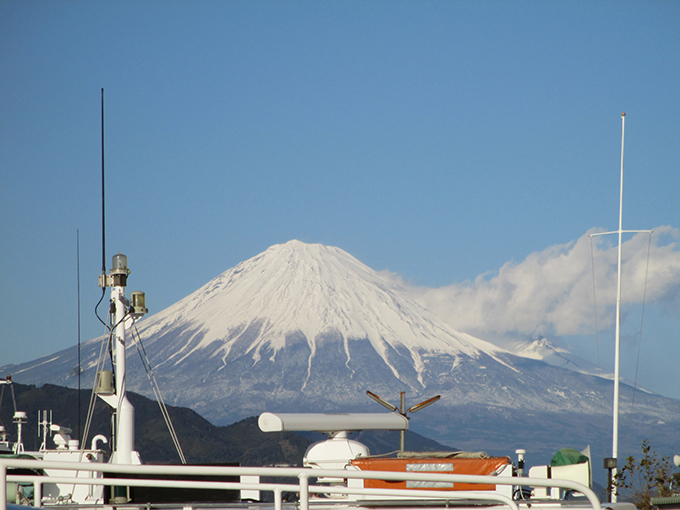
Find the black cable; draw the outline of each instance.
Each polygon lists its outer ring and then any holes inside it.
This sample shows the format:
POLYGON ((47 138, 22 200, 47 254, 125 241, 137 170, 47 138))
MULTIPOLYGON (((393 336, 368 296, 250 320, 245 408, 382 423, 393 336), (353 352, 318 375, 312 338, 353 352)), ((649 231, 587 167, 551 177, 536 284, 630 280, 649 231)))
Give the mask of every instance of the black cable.
POLYGON ((102 295, 96 305, 94 311, 97 318, 105 327, 105 328, 109 329, 109 327, 106 322, 103 321, 100 317, 98 313, 98 308, 105 296, 106 292, 106 287, 102 287, 102 295))

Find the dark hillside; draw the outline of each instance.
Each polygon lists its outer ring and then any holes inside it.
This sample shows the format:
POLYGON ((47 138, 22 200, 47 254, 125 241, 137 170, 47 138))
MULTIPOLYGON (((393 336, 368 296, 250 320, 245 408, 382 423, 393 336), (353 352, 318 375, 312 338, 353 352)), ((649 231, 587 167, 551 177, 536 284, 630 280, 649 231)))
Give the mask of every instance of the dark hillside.
MULTIPOLYGON (((284 464, 301 465, 303 456, 311 442, 325 439, 322 434, 264 433, 258 427, 256 417, 250 417, 227 426, 215 426, 189 408, 168 406, 168 410, 188 464, 237 462, 251 466, 284 464)), ((73 429, 72 438, 78 438, 78 390, 47 384, 40 386, 15 384, 14 389, 18 410, 27 412, 28 420, 23 429, 23 439, 26 450, 37 450, 40 446, 37 427, 38 410, 52 410, 52 423, 73 429)), ((128 397, 135 409, 136 434, 135 445, 145 463, 179 463, 179 459, 157 403, 143 396, 128 392, 128 397)), ((399 433, 384 431, 359 432, 350 436, 368 445, 372 454, 382 454, 398 450, 399 433)), ((109 407, 97 398, 89 434, 88 447, 94 435, 101 434, 109 438, 111 434, 111 415, 109 407)), ((4 425, 14 441, 17 430, 12 420, 14 411, 10 387, 3 385, 4 393, 0 408, 0 424, 4 425)), ((445 450, 449 448, 407 430, 406 439, 407 449, 421 451, 445 450)), ((91 391, 81 391, 81 434, 84 433, 86 418, 91 391)), ((47 447, 53 447, 50 439, 47 447)))
MULTIPOLYGON (((193 411, 187 408, 168 406, 168 411, 188 463, 215 463, 238 462, 244 465, 282 464, 301 465, 302 459, 310 440, 290 432, 278 433, 264 433, 259 430, 256 418, 248 418, 228 426, 216 427, 193 411)), ((78 438, 78 391, 50 384, 39 387, 14 383, 17 409, 27 413, 28 420, 23 429, 23 442, 27 450, 37 450, 40 446, 38 435, 38 410, 52 410, 52 422, 73 429, 72 438, 78 438)), ((135 409, 136 436, 135 445, 145 463, 179 463, 179 459, 157 403, 141 395, 129 392, 128 397, 135 409)), ((92 437, 100 433, 109 438, 111 434, 111 414, 108 406, 97 398, 89 434, 88 447, 92 437)), ((11 435, 12 440, 16 439, 16 428, 12 419, 14 411, 10 387, 3 385, 4 393, 0 410, 0 421, 11 435)), ((86 418, 91 391, 81 391, 81 434, 84 433, 86 418)), ((53 447, 50 439, 48 446, 53 447)))

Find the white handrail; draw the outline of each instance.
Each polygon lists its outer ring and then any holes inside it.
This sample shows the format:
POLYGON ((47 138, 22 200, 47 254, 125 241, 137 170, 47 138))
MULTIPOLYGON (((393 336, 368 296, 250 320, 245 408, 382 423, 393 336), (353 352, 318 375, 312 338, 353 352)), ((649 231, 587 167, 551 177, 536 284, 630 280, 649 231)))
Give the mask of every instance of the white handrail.
MULTIPOLYGON (((37 489, 42 483, 69 483, 87 485, 105 485, 128 486, 140 485, 162 487, 238 489, 273 491, 276 497, 275 506, 277 510, 281 508, 280 498, 283 491, 300 491, 300 510, 309 510, 309 493, 329 493, 454 500, 461 499, 494 500, 509 506, 513 510, 517 510, 517 504, 507 496, 493 491, 446 491, 427 489, 368 489, 339 486, 308 486, 309 478, 325 477, 349 479, 372 479, 396 481, 424 481, 518 486, 559 487, 576 491, 586 496, 594 510, 601 510, 600 502, 592 490, 576 482, 565 480, 517 477, 444 474, 438 473, 394 472, 297 468, 286 468, 150 465, 117 465, 94 463, 60 462, 25 459, 0 458, 0 510, 6 510, 6 481, 25 481, 34 483, 37 489), (29 475, 7 475, 7 467, 31 469, 52 469, 74 471, 111 472, 122 474, 152 475, 156 474, 173 475, 213 475, 228 476, 251 475, 271 477, 289 477, 298 479, 298 484, 275 484, 231 482, 191 481, 108 478, 84 478, 29 475)), ((42 490, 36 489, 36 506, 41 505, 38 496, 42 490)))
MULTIPOLYGON (((402 498, 455 499, 492 500, 506 504, 513 510, 518 510, 517 504, 508 496, 491 492, 487 493, 468 491, 444 491, 416 489, 373 489, 349 488, 342 486, 308 486, 308 493, 323 494, 331 493, 336 494, 378 496, 398 496, 402 498)), ((226 490, 233 489, 249 490, 298 492, 302 486, 295 484, 284 484, 204 481, 175 480, 144 480, 144 486, 185 488, 220 489, 226 490)), ((88 485, 133 486, 140 483, 140 479, 129 479, 117 478, 113 479, 89 478, 84 479, 69 477, 61 477, 49 476, 49 483, 74 483, 88 485)), ((8 475, 7 481, 19 481, 37 484, 44 483, 46 477, 38 475, 8 475)), ((300 478, 306 481, 309 477, 305 476, 300 478)))

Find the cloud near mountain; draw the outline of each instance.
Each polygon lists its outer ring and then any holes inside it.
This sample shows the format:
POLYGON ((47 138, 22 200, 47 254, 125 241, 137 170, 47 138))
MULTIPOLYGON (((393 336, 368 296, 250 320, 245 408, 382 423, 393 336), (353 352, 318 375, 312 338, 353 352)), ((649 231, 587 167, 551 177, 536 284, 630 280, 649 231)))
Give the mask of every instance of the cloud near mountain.
MULTIPOLYGON (((472 282, 465 282, 436 289, 412 286, 393 275, 395 285, 417 302, 456 329, 478 335, 518 333, 523 335, 530 334, 574 335, 594 332, 595 325, 593 289, 595 283, 599 328, 613 327, 616 297, 618 248, 616 235, 591 238, 589 234, 603 231, 594 229, 577 240, 533 253, 520 263, 508 262, 494 275, 481 275, 472 282)), ((645 233, 636 234, 624 241, 622 251, 622 271, 623 305, 641 303, 646 294, 646 302, 655 302, 676 314, 680 308, 680 230, 667 226, 656 227, 651 237, 645 233)))

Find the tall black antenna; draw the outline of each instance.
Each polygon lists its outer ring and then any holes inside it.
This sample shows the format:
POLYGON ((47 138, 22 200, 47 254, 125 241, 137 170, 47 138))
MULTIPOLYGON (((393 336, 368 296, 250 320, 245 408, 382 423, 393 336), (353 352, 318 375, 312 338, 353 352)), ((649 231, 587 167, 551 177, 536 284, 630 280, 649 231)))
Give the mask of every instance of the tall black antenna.
POLYGON ((104 164, 105 160, 104 145, 104 90, 102 87, 101 92, 101 153, 102 157, 101 168, 101 190, 102 194, 101 198, 102 204, 102 273, 100 276, 100 285, 102 288, 102 295, 94 310, 98 320, 109 330, 109 327, 107 323, 99 317, 98 308, 105 296, 106 292, 106 264, 105 219, 105 168, 104 164))
POLYGON ((105 188, 104 145, 104 90, 102 87, 101 92, 101 137, 102 159, 102 177, 101 181, 102 191, 102 274, 106 274, 105 233, 105 188))

